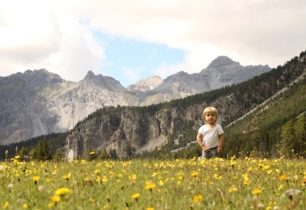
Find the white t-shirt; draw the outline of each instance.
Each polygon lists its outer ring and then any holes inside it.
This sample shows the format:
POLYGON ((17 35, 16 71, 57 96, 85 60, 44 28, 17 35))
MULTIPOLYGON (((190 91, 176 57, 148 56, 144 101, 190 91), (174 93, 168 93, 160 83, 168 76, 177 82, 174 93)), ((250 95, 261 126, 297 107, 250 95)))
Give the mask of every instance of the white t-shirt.
POLYGON ((224 132, 221 126, 222 125, 216 124, 216 126, 212 128, 209 127, 205 124, 199 128, 198 133, 203 135, 203 143, 210 148, 217 147, 219 144, 219 135, 223 134, 224 132))

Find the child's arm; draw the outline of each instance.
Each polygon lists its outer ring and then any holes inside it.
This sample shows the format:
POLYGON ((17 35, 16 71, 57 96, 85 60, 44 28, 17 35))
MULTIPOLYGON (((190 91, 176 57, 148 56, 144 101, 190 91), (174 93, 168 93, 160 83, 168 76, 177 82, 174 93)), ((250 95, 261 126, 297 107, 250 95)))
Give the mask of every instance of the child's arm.
POLYGON ((197 140, 196 138, 197 142, 202 149, 203 151, 206 147, 205 144, 203 142, 203 135, 199 133, 197 135, 197 140))
POLYGON ((219 154, 222 150, 224 143, 224 134, 222 134, 218 136, 219 138, 219 144, 217 150, 217 151, 219 154))

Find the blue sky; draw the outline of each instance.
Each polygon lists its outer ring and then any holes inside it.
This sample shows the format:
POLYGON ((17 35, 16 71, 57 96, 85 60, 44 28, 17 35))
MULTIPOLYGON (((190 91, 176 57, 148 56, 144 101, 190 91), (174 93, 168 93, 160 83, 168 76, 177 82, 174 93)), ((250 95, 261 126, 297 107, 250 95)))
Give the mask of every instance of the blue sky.
POLYGON ((171 48, 164 44, 159 44, 151 42, 138 41, 136 40, 118 37, 101 33, 96 33, 96 37, 103 43, 104 47, 105 58, 107 62, 102 62, 101 73, 103 74, 111 76, 120 81, 122 85, 126 87, 131 84, 138 80, 143 79, 158 73, 160 73, 155 71, 161 66, 168 66, 178 64, 183 62, 184 58, 184 51, 180 49, 171 48))

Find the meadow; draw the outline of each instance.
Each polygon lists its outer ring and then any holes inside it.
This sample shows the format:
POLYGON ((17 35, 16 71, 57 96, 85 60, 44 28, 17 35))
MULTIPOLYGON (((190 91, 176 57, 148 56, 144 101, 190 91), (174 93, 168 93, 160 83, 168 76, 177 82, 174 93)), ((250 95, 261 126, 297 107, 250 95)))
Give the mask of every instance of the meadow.
POLYGON ((264 209, 268 210, 287 209, 306 209, 306 160, 262 159, 255 159, 251 158, 239 159, 234 158, 227 160, 217 158, 209 160, 193 159, 161 160, 96 161, 76 160, 71 163, 65 162, 22 162, 17 157, 11 162, 0 162, 0 208, 5 209, 117 209, 143 209, 147 210, 160 209, 264 209))

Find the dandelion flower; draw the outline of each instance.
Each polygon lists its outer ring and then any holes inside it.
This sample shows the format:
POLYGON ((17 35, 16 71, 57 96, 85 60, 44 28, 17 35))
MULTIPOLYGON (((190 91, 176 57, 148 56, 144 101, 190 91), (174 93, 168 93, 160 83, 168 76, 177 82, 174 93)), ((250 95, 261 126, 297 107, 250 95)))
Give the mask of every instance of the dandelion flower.
POLYGON ((33 180, 35 185, 37 184, 40 179, 40 177, 38 176, 33 176, 32 179, 33 180))
POLYGON ((261 194, 263 189, 260 187, 256 187, 258 188, 254 188, 252 191, 252 195, 257 196, 261 194))
POLYGON ((192 171, 191 176, 196 178, 199 174, 199 172, 197 171, 192 171))
POLYGON ((64 179, 68 182, 69 181, 71 177, 71 173, 69 173, 65 175, 64 174, 63 179, 64 179))
POLYGON ((131 197, 133 199, 136 201, 139 199, 140 195, 140 193, 133 193, 131 197))
POLYGON ((201 194, 197 194, 192 198, 192 202, 195 204, 199 203, 203 200, 203 196, 201 194))
POLYGON ((152 191, 156 186, 153 182, 149 181, 147 181, 146 184, 145 189, 148 190, 152 191))
POLYGON ((101 180, 103 182, 101 183, 106 183, 108 181, 108 177, 107 176, 103 176, 101 180))
POLYGON ((137 175, 134 174, 129 176, 129 180, 134 183, 137 179, 137 175))
POLYGON ((60 188, 56 190, 54 195, 62 196, 68 194, 72 193, 71 192, 71 190, 69 188, 63 187, 64 188, 60 188))
POLYGON ((9 208, 9 202, 7 201, 3 204, 2 208, 5 209, 9 208))
POLYGON ((288 177, 285 175, 281 175, 280 177, 279 175, 279 180, 281 181, 285 181, 288 180, 288 177))
POLYGON ((249 185, 250 184, 250 180, 249 179, 248 174, 244 174, 242 175, 243 179, 243 184, 245 185, 249 185))
POLYGON ((233 185, 229 188, 228 192, 231 193, 239 191, 238 190, 236 186, 234 185, 233 185))
POLYGON ((302 180, 302 185, 303 187, 306 183, 306 175, 305 175, 302 180))
POLYGON ((58 195, 54 195, 51 197, 51 201, 55 203, 58 203, 60 200, 60 196, 58 195))

